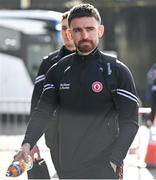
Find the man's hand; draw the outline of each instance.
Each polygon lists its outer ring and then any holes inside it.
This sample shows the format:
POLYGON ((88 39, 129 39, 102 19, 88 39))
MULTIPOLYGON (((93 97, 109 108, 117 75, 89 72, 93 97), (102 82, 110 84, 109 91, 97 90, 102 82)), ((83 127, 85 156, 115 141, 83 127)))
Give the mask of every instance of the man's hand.
POLYGON ((40 153, 40 151, 37 145, 35 145, 32 149, 30 153, 30 157, 31 156, 33 161, 38 160, 42 159, 41 158, 40 153))
POLYGON ((116 165, 112 162, 110 160, 110 164, 116 174, 117 166, 118 165, 116 165))
POLYGON ((14 160, 12 161, 18 161, 22 160, 26 161, 28 157, 29 154, 30 156, 30 144, 27 143, 23 144, 23 145, 20 150, 20 152, 19 150, 15 156, 14 155, 14 160))

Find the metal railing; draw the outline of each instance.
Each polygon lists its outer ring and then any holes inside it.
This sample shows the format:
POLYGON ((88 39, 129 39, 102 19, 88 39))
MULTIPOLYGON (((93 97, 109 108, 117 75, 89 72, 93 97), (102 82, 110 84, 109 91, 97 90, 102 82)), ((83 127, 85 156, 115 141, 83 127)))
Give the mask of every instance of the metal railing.
POLYGON ((30 99, 26 98, 0 98, 0 135, 5 134, 9 135, 10 134, 23 134, 26 128, 26 125, 29 119, 30 109, 30 99))
POLYGON ((29 114, 30 112, 30 102, 31 102, 30 98, 0 98, 0 114, 29 114))

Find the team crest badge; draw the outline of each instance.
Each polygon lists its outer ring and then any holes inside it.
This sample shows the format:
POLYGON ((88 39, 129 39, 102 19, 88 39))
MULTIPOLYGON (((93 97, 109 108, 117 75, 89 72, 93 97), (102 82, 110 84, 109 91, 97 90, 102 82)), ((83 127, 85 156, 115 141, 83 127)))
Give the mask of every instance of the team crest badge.
POLYGON ((103 88, 103 86, 101 82, 97 81, 93 82, 92 86, 92 90, 97 93, 101 92, 103 88))

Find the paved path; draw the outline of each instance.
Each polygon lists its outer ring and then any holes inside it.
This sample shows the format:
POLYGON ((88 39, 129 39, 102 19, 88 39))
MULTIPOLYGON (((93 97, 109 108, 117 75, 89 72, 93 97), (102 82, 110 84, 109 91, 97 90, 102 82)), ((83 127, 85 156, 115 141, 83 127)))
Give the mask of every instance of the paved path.
MULTIPOLYGON (((5 136, 1 135, 0 138, 0 180, 15 180, 15 178, 11 178, 5 177, 5 175, 7 168, 11 162, 16 152, 20 147, 23 137, 23 135, 17 135, 11 136, 13 135, 7 135, 5 136)), ((127 163, 125 164, 124 173, 124 180, 153 180, 154 178, 148 169, 144 168, 137 168, 135 165, 134 161, 133 160, 130 161, 133 161, 131 164, 127 163)), ((41 156, 46 160, 51 177, 53 177, 55 173, 55 170, 51 161, 51 157, 50 156, 49 151, 45 144, 44 137, 42 137, 39 141, 38 143, 39 147, 41 150, 41 156)), ((27 180, 27 175, 28 174, 24 173, 22 175, 16 178, 16 180, 27 180)))
MULTIPOLYGON (((5 174, 8 167, 13 159, 13 157, 20 148, 21 143, 23 139, 23 135, 19 135, 15 136, 0 136, 0 180, 15 180, 15 178, 5 177, 5 174)), ((45 144, 43 136, 39 141, 38 143, 39 147, 41 150, 41 157, 43 157, 48 165, 49 172, 51 177, 54 176, 55 172, 55 170, 51 161, 51 159, 49 151, 45 144)), ((27 180, 27 175, 28 174, 24 173, 22 175, 16 178, 18 180, 27 180)))

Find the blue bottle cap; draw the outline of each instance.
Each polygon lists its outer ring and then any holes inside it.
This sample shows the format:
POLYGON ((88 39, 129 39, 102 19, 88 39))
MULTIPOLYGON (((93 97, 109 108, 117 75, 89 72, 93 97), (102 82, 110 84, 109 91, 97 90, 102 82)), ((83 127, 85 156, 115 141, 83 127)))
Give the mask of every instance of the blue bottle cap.
POLYGON ((12 172, 11 171, 7 171, 6 174, 7 177, 11 177, 12 176, 12 172))

